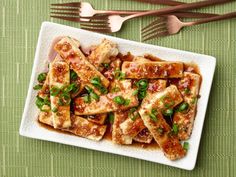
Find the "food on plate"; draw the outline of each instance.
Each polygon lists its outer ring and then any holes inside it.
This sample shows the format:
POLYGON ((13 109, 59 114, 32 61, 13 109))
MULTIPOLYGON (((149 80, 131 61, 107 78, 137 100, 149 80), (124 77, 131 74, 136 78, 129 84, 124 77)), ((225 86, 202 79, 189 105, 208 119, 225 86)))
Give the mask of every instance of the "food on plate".
POLYGON ((86 53, 82 50, 83 46, 83 42, 65 35, 53 43, 53 49, 56 54, 54 60, 50 60, 49 70, 38 75, 38 83, 34 88, 38 93, 36 99, 36 105, 40 110, 38 120, 41 123, 49 126, 56 130, 63 132, 68 132, 74 135, 97 141, 111 137, 112 142, 116 144, 130 146, 138 143, 147 147, 156 144, 163 152, 165 156, 171 160, 176 160, 184 157, 189 146, 187 142, 181 142, 190 138, 197 109, 197 104, 201 82, 201 75, 196 65, 184 63, 179 61, 166 61, 150 54, 145 54, 142 56, 135 56, 129 52, 126 54, 120 52, 117 44, 107 39, 103 39, 100 44, 92 45, 86 53))

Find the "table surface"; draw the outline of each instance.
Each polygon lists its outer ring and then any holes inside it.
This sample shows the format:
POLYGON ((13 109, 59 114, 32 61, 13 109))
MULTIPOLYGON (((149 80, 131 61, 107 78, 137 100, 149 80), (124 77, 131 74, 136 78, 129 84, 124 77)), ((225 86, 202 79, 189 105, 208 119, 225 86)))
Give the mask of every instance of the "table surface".
MULTIPOLYGON (((7 177, 95 177, 129 177, 133 176, 138 177, 158 176, 169 177, 199 176, 218 177, 231 177, 236 176, 236 79, 236 21, 235 19, 207 24, 184 29, 178 35, 147 41, 151 44, 196 52, 211 55, 217 57, 217 65, 209 102, 196 166, 193 171, 188 171, 127 157, 100 152, 44 141, 31 139, 19 136, 19 128, 31 73, 37 39, 42 21, 51 21, 79 28, 79 24, 50 18, 49 15, 49 4, 53 2, 63 2, 59 0, 0 0, 0 77, 1 81, 0 94, 0 176, 7 177)), ((129 0, 91 0, 95 8, 110 9, 154 9, 162 6, 148 4, 136 2, 129 0)), ((113 36, 138 41, 140 41, 140 28, 153 20, 152 16, 132 20, 125 24, 122 30, 113 36)), ((201 12, 223 13, 230 12, 236 9, 236 2, 220 6, 201 9, 201 12)), ((191 2, 191 0, 185 0, 185 2, 191 2)))

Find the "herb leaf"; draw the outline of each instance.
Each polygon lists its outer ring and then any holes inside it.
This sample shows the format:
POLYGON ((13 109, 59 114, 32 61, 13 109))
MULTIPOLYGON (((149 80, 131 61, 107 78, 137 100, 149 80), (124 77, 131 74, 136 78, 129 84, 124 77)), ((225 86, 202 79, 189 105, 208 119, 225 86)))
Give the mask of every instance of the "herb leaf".
POLYGON ((76 72, 72 70, 70 70, 70 79, 74 81, 78 78, 78 76, 76 72))
POLYGON ((125 103, 125 99, 121 96, 117 96, 113 98, 113 101, 118 104, 121 105, 123 105, 125 103))

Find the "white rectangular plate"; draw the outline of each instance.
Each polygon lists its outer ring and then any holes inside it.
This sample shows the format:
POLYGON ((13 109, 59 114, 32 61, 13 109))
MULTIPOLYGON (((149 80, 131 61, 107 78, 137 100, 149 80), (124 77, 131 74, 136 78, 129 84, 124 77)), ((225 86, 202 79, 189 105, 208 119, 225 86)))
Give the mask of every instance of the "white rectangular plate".
POLYGON ((55 142, 91 149, 101 151, 127 156, 177 167, 188 170, 192 170, 195 166, 205 115, 214 73, 216 63, 216 59, 214 57, 178 50, 140 43, 104 35, 66 26, 49 22, 44 22, 41 27, 35 57, 30 83, 21 123, 20 130, 20 135, 32 138, 45 140, 55 142), (108 140, 104 140, 97 142, 83 138, 60 133, 43 128, 37 122, 37 116, 39 112, 35 104, 36 91, 32 89, 37 82, 37 75, 43 71, 45 67, 50 47, 54 38, 59 36, 70 36, 79 40, 82 46, 88 46, 100 43, 103 38, 106 38, 118 44, 121 52, 124 53, 130 52, 135 55, 141 55, 145 53, 150 53, 163 59, 173 61, 195 62, 200 68, 203 79, 200 91, 201 97, 198 102, 197 113, 191 137, 189 141, 190 147, 186 157, 180 160, 172 161, 166 158, 160 150, 152 150, 116 145, 108 140))

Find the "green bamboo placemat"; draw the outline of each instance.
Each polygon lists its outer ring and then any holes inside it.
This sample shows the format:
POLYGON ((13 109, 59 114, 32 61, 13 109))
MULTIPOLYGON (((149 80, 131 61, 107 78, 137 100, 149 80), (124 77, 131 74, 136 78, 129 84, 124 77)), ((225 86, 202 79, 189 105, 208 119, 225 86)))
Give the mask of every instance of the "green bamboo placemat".
MULTIPOLYGON (((217 59, 217 65, 202 137, 196 168, 192 171, 186 171, 162 165, 126 157, 48 142, 20 137, 18 132, 32 68, 33 59, 40 26, 43 21, 52 21, 76 27, 80 24, 59 20, 49 18, 49 4, 53 2, 63 2, 59 0, 0 0, 0 70, 1 74, 0 79, 0 116, 0 176, 5 177, 133 177, 152 177, 156 176, 167 177, 196 177, 202 176, 213 177, 232 177, 236 176, 236 102, 236 19, 227 21, 217 22, 185 29, 178 35, 167 37, 157 40, 148 41, 152 44, 196 52, 215 56, 217 59)), ((129 0, 90 0, 96 8, 111 9, 153 9, 162 6, 157 6, 136 2, 129 0)), ((121 32, 114 34, 115 36, 132 40, 140 41, 140 28, 154 18, 146 17, 141 19, 136 19, 126 23, 121 32)), ((224 13, 232 11, 236 9, 236 2, 222 6, 201 9, 202 12, 224 13)))

